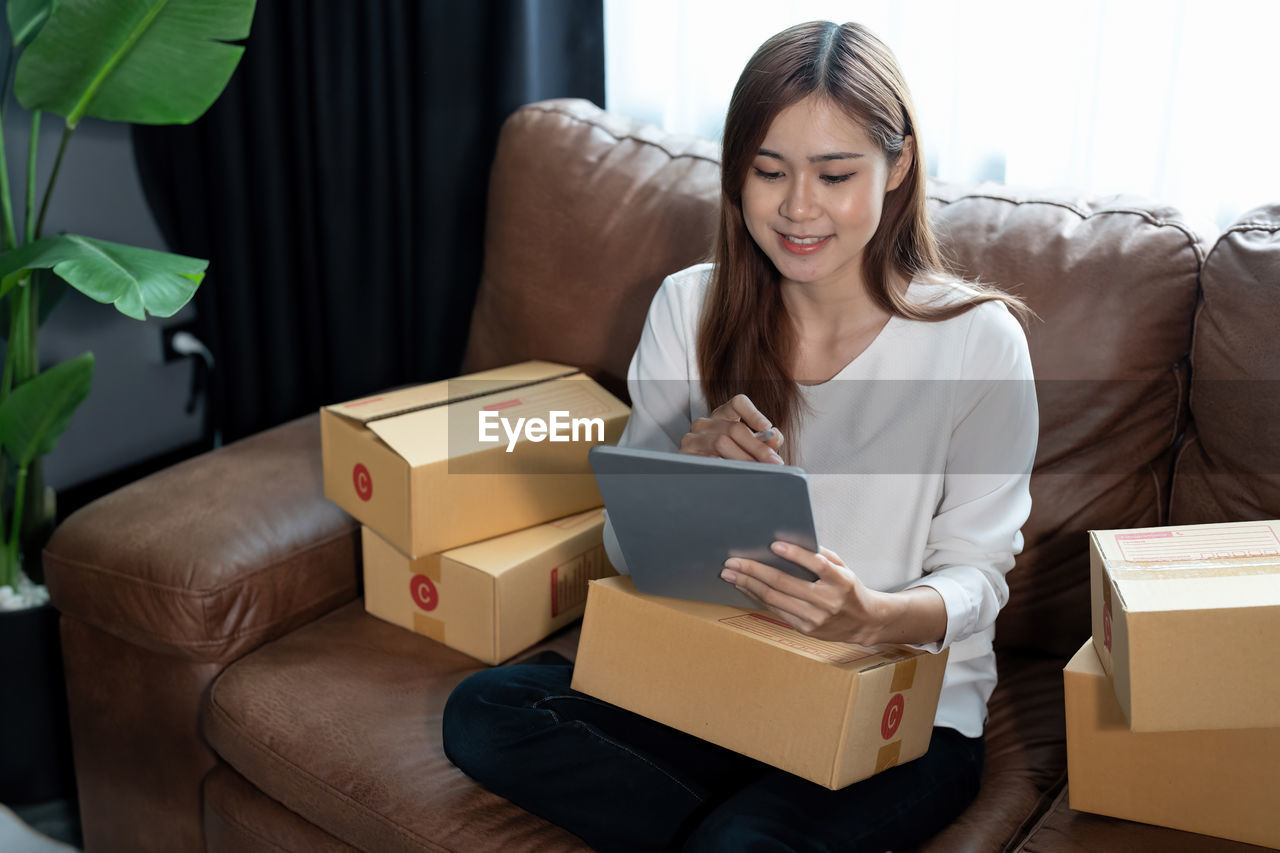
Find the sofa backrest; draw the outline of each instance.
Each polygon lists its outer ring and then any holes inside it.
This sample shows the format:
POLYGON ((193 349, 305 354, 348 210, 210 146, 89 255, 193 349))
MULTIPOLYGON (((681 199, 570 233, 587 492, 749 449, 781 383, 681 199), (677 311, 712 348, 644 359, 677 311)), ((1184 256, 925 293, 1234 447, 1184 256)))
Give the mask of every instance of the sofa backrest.
POLYGON ((516 111, 502 127, 491 175, 483 270, 463 365, 464 373, 534 358, 578 366, 626 401, 625 376, 652 298, 665 275, 706 259, 713 239, 719 194, 719 146, 704 139, 669 134, 653 126, 604 112, 587 101, 566 99, 531 104, 516 111))
MULTIPOLYGON (((1010 576, 1012 595, 999 624, 996 643, 1070 656, 1089 633, 1086 530, 1165 523, 1173 450, 1186 421, 1187 366, 1204 244, 1173 209, 1133 198, 1085 199, 1063 193, 1026 193, 999 186, 960 187, 931 183, 930 202, 940 239, 959 272, 1006 288, 1024 298, 1044 321, 1031 321, 1028 336, 1040 396, 1042 428, 1032 486, 1033 512, 1023 529, 1026 546, 1010 576)), ((608 114, 583 101, 549 101, 521 108, 503 129, 492 173, 484 270, 463 369, 470 371, 532 357, 579 365, 616 393, 625 395, 625 373, 651 299, 664 276, 708 256, 718 203, 718 146, 608 114)))
POLYGON ((1221 522, 1263 518, 1280 518, 1280 203, 1249 210, 1217 240, 1207 257, 1201 279, 1202 299, 1197 314, 1191 358, 1192 372, 1190 399, 1192 422, 1178 455, 1172 485, 1170 524, 1221 522))
POLYGON ((1031 648, 1066 657, 1073 653, 1089 634, 1087 530, 1160 525, 1166 517, 1172 451, 1186 418, 1187 363, 1204 245, 1176 210, 1132 197, 1082 198, 1063 192, 1027 191, 1001 186, 954 187, 934 184, 930 194, 938 237, 958 272, 1019 294, 1040 317, 1026 328, 1040 404, 1041 431, 1032 481, 1033 512, 1023 528, 1025 547, 1009 577, 1011 597, 998 622, 996 645, 1031 648))

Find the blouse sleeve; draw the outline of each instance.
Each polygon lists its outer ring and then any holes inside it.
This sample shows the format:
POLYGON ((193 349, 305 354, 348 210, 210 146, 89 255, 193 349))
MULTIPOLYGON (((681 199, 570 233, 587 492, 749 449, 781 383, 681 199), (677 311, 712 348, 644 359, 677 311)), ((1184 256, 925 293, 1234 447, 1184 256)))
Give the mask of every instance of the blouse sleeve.
POLYGON ((1005 577, 1023 546, 1021 527, 1029 516, 1031 504, 1029 481, 1038 439, 1039 419, 1029 349, 1021 326, 1003 305, 977 307, 967 338, 952 416, 952 432, 943 479, 942 495, 930 525, 921 577, 903 587, 930 586, 944 599, 948 623, 942 641, 916 646, 935 653, 990 627, 1010 595, 1005 577))
MULTIPOLYGON (((637 348, 630 363, 627 380, 628 391, 631 398, 631 413, 618 445, 677 453, 681 440, 692 424, 689 392, 688 341, 691 337, 685 310, 679 298, 677 282, 670 275, 664 281, 652 300, 637 348)), ((611 563, 623 575, 628 571, 610 521, 605 510, 604 544, 611 563)))

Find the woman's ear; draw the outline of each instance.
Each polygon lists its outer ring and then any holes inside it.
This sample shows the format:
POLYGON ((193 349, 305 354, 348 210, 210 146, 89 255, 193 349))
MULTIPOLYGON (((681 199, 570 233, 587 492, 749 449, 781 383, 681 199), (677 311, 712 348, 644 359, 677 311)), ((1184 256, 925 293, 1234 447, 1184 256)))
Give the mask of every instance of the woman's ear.
POLYGON ((909 135, 904 137, 902 150, 897 160, 892 168, 885 192, 893 191, 899 187, 909 172, 914 162, 914 137, 909 135))

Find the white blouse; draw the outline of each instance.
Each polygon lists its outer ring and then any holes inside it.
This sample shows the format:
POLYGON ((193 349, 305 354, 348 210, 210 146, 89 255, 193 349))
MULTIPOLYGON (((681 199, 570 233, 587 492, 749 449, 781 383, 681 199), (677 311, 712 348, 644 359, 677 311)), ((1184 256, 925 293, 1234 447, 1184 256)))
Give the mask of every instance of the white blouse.
MULTIPOLYGON (((1038 438, 1038 413, 1027 341, 1020 325, 1002 304, 990 301, 946 321, 932 323, 892 317, 871 344, 833 378, 819 385, 800 386, 809 410, 787 439, 797 463, 808 472, 818 542, 837 553, 868 587, 885 592, 925 585, 935 588, 946 604, 947 626, 943 641, 918 646, 932 652, 951 647, 935 723, 974 738, 983 732, 987 701, 998 678, 992 644, 996 616, 1009 597, 1005 576, 1024 544, 1020 530, 1030 511, 1029 477, 1038 438)), ((703 263, 667 277, 654 297, 627 377, 633 410, 619 445, 675 452, 693 420, 709 413, 700 385, 694 340, 712 265, 703 263)), ((912 301, 944 304, 957 296, 953 287, 912 282, 907 295, 912 301)), ((613 565, 625 574, 626 564, 606 515, 605 546, 613 565)))

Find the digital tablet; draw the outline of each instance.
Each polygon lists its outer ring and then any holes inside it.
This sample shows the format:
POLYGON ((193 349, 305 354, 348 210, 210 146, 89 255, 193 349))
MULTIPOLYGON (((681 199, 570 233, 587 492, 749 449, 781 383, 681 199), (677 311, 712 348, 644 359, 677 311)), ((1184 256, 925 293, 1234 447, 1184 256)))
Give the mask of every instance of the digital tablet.
POLYGON ((600 445, 589 450, 589 459, 615 535, 637 590, 645 593, 743 607, 760 606, 718 576, 726 559, 735 556, 753 559, 808 581, 817 580, 812 572, 773 553, 769 544, 778 539, 816 552, 818 548, 806 475, 802 468, 600 445))

